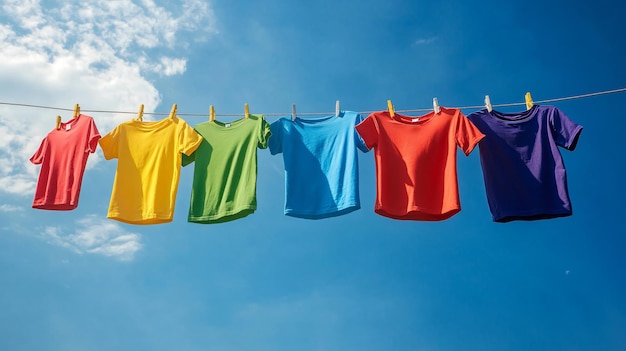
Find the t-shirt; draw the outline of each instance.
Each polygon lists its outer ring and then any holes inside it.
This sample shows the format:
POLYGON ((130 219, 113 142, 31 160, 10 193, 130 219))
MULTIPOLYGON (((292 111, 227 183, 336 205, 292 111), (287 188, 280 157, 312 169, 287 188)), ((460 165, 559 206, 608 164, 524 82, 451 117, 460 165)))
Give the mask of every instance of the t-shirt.
POLYGON ((189 155, 200 145, 202 138, 182 119, 169 117, 158 121, 143 121, 133 120, 121 123, 113 130, 102 138, 99 142, 106 159, 118 158, 118 161, 107 218, 131 224, 158 224, 172 221, 181 167, 181 153, 189 155))
POLYGON ((489 207, 495 222, 506 222, 516 220, 532 220, 568 216, 573 213, 568 192, 565 167, 558 146, 573 151, 583 127, 569 120, 565 114, 555 107, 534 105, 530 110, 517 113, 503 113, 494 110, 490 113, 485 109, 472 113, 468 117, 486 137, 479 144, 480 156, 489 207))
POLYGON ((257 148, 267 148, 267 142, 270 135, 270 127, 262 115, 254 115, 250 114, 248 118, 227 123, 216 121, 200 123, 193 128, 204 138, 197 150, 189 156, 183 155, 183 167, 195 161, 193 181, 188 221, 199 223, 216 223, 229 221, 244 217, 254 212, 257 206, 256 193, 257 169, 257 148))
POLYGON ((282 153, 285 171, 285 202, 284 213, 290 216, 311 219, 318 219, 345 214, 360 209, 357 148, 367 152, 367 149, 353 127, 363 119, 359 113, 344 110, 340 115, 333 115, 321 118, 309 119, 298 118, 294 121, 291 116, 280 118, 271 124, 272 136, 269 141, 269 148, 272 155, 282 153))
POLYGON ((356 127, 368 147, 375 150, 376 177, 377 187, 375 210, 380 215, 396 219, 434 221, 447 219, 460 211, 456 163, 457 145, 468 156, 483 135, 458 109, 442 108, 437 115, 433 112, 419 117, 405 116, 397 114, 392 118, 388 111, 374 112, 356 127))
POLYGON ((60 128, 52 130, 43 140, 35 153, 29 160, 34 164, 42 164, 38 180, 32 207, 37 209, 54 210, 71 210, 77 208, 84 171, 89 154, 95 152, 100 135, 92 117, 82 114, 65 123, 61 123, 60 128))

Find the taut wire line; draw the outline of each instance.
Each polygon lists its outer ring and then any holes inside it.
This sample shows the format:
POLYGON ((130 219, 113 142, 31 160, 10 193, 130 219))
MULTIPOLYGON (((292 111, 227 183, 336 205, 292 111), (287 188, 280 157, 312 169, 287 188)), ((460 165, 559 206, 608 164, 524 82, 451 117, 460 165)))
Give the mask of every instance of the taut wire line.
MULTIPOLYGON (((564 97, 533 101, 534 104, 542 104, 570 100, 586 98, 595 96, 626 92, 626 87, 617 89, 564 97)), ((73 111, 73 108, 66 108, 29 104, 5 102, 0 102, 0 105, 34 108, 64 111, 73 111)), ((90 110, 81 108, 81 112, 120 114, 131 114, 136 115, 137 111, 90 110)), ((402 110, 395 110, 396 113, 404 113, 427 112, 432 111, 432 107, 426 108, 402 110)), ((525 106, 526 102, 518 102, 514 103, 493 104, 492 107, 500 107, 525 106)), ((336 113, 335 112, 325 112, 303 113, 298 112, 297 115, 302 116, 330 115, 336 113)), ((480 105, 456 107, 444 105, 445 107, 463 109, 481 109, 486 107, 484 105, 480 105)), ((195 117, 206 117, 210 114, 186 113, 177 113, 178 116, 195 117)), ((292 113, 268 113, 263 116, 276 117, 288 116, 292 113)), ((169 112, 165 113, 151 112, 144 112, 144 115, 167 116, 169 112)), ((216 114, 216 116, 236 117, 243 116, 243 114, 216 114)), ((364 111, 358 113, 368 115, 379 110, 373 111, 364 111)))

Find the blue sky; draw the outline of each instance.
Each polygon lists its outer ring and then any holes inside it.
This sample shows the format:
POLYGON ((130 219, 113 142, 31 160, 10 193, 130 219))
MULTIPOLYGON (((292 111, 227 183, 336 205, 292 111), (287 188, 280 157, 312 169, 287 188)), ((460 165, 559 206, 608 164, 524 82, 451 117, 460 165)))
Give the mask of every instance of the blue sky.
MULTIPOLYGON (((214 225, 193 225, 185 222, 193 173, 190 166, 182 170, 174 221, 166 225, 132 226, 105 219, 116 163, 104 160, 100 150, 89 158, 78 209, 66 213, 30 209, 38 168, 27 162, 60 113, 68 121, 72 112, 0 105, 0 349, 5 350, 600 350, 626 350, 626 278, 623 270, 626 245, 622 221, 625 160, 620 142, 626 123, 622 112, 625 93, 554 103, 585 130, 574 153, 563 150, 574 216, 535 222, 492 223, 487 204, 477 151, 458 160, 461 212, 450 219, 435 223, 395 221, 373 213, 375 186, 373 153, 359 154, 362 209, 344 216, 314 221, 283 216, 284 181, 282 156, 259 150, 258 211, 242 220, 214 225)), ((164 1, 1 1, 0 19, 0 101, 70 108, 79 102, 84 110, 136 111, 141 103, 147 111, 167 112, 177 102, 180 113, 208 113, 209 104, 219 113, 243 113, 243 103, 249 103, 251 113, 289 113, 294 102, 300 112, 331 112, 337 99, 345 110, 382 111, 390 98, 398 110, 428 108, 435 96, 443 107, 481 105, 487 93, 493 104, 522 102, 526 91, 540 100, 626 87, 626 49, 621 22, 624 6, 614 2, 520 2, 322 1, 306 3, 272 0, 262 2, 185 0, 174 6, 164 1)), ((102 135, 133 115, 93 112, 102 135)), ((209 117, 182 117, 193 126, 209 117)))

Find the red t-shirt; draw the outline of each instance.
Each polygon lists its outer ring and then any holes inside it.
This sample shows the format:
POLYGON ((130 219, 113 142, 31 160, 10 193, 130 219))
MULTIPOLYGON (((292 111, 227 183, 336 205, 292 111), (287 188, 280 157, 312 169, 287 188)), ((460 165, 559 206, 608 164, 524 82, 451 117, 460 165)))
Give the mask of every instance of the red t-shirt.
POLYGON ((442 107, 439 114, 432 112, 423 116, 415 117, 396 114, 392 119, 388 111, 375 112, 355 127, 369 148, 374 148, 375 154, 377 189, 375 212, 383 216, 396 219, 434 221, 447 219, 460 211, 456 164, 457 144, 467 156, 484 136, 459 110, 442 107))
POLYGON ((33 164, 42 164, 32 207, 37 209, 56 210, 71 210, 77 208, 83 175, 89 154, 95 152, 100 135, 92 117, 82 114, 66 123, 61 123, 60 128, 52 130, 43 140, 37 151, 30 159, 33 164))

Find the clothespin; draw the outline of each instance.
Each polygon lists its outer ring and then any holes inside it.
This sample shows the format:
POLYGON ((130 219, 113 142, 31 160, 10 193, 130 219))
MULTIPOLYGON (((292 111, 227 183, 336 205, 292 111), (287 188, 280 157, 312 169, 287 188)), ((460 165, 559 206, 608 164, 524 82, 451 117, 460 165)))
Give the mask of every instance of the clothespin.
POLYGON ((440 107, 438 101, 437 97, 433 98, 433 109, 436 115, 437 114, 440 112, 440 107))
POLYGON ((395 112, 394 107, 391 100, 389 100, 387 101, 388 109, 391 119, 392 118, 395 116, 395 112))
POLYGON ((336 102, 335 111, 335 115, 338 116, 339 116, 341 111, 340 110, 340 102, 338 99, 336 102))
POLYGON ((492 112, 493 110, 490 100, 490 99, 489 95, 485 95, 485 101, 484 99, 486 110, 487 108, 488 112, 492 112))
POLYGON ((56 118, 56 128, 57 130, 60 129, 61 121, 62 121, 62 117, 59 115, 57 115, 56 118))
POLYGON ((533 102, 530 92, 527 92, 525 95, 525 99, 527 110, 531 109, 533 106, 534 105, 533 102))
POLYGON ((249 116, 249 107, 247 103, 245 103, 244 106, 244 117, 247 119, 249 116))
POLYGON ((292 121, 295 121, 296 119, 296 105, 294 104, 292 104, 292 121))
POLYGON ((170 112, 169 118, 170 118, 174 119, 176 117, 177 109, 177 104, 173 104, 170 112))
POLYGON ((213 122, 215 119, 215 110, 213 105, 210 105, 209 112, 209 121, 213 122))
POLYGON ((80 108, 79 104, 75 104, 74 110, 73 113, 73 118, 77 118, 80 114, 80 108))
POLYGON ((141 104, 138 112, 137 120, 139 121, 143 121, 143 114, 144 108, 144 104, 141 104))

